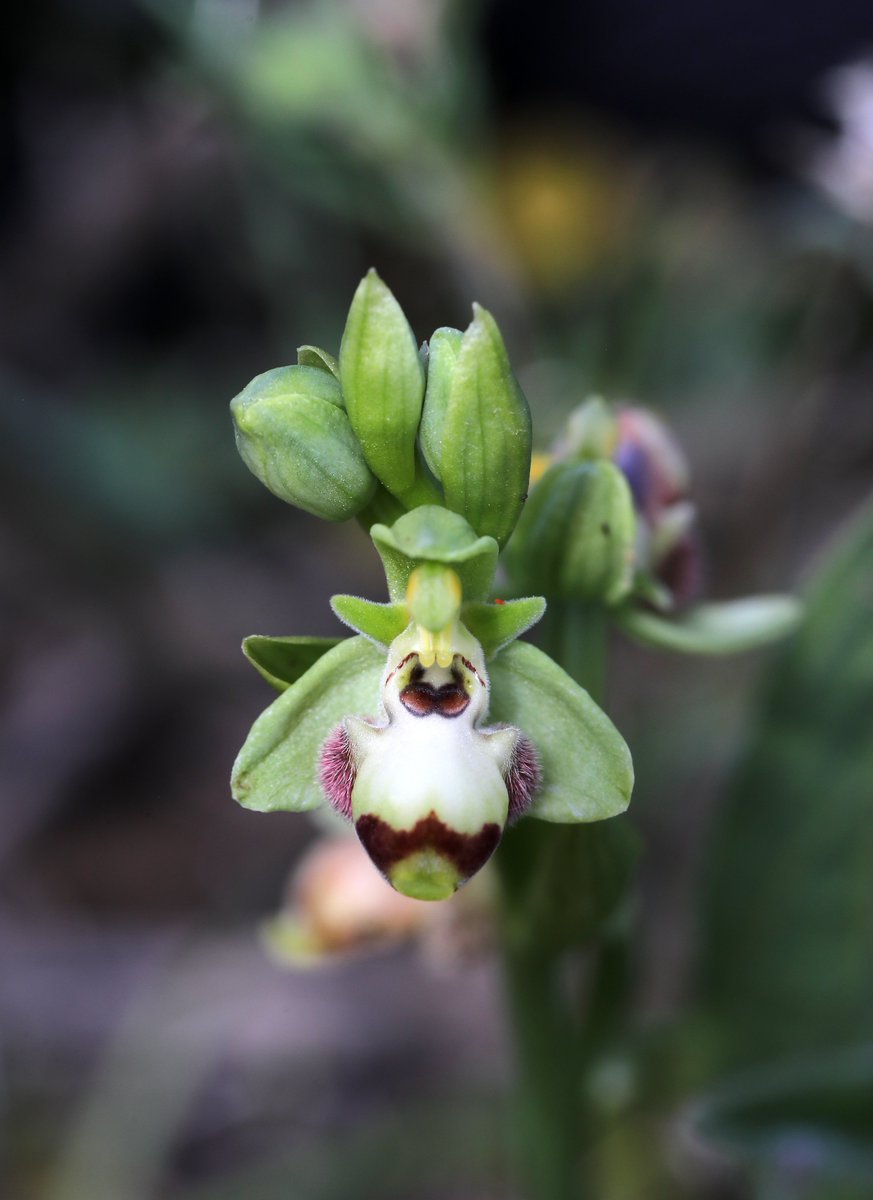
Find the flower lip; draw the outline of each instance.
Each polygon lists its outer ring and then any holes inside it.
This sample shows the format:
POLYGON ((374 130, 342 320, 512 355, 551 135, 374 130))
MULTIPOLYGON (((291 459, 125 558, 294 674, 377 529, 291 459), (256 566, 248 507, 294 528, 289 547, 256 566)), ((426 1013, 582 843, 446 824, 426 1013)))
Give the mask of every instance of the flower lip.
POLYGON ((396 890, 420 900, 438 900, 451 895, 485 864, 498 844, 507 821, 515 821, 526 812, 540 779, 538 757, 528 738, 511 725, 484 726, 491 691, 481 645, 460 622, 431 639, 414 623, 391 644, 382 683, 380 709, 376 717, 347 716, 322 745, 319 767, 320 782, 332 807, 353 823, 359 839, 379 871, 396 890))

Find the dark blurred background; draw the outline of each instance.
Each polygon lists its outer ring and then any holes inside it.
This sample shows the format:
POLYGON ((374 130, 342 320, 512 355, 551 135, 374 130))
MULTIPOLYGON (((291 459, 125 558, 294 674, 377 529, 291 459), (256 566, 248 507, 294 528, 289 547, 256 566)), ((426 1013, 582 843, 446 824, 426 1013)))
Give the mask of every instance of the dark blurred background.
MULTIPOLYGON (((474 298, 499 318, 544 450, 572 407, 590 394, 654 405, 674 426, 692 461, 713 597, 800 587, 873 484, 873 58, 870 0, 688 2, 331 0, 58 0, 24 6, 0 47, 0 313, 2 699, 0 833, 0 1151, 12 1200, 123 1200, 153 1197, 506 1197, 512 1194, 500 1121, 510 1071, 494 952, 451 931, 435 953, 416 945, 347 956, 305 971, 284 970, 264 952, 257 930, 280 905, 287 875, 316 832, 307 818, 244 813, 228 797, 229 764, 269 693, 237 651, 245 633, 338 633, 326 601, 334 591, 383 596, 375 553, 356 526, 328 527, 279 503, 249 476, 236 454, 226 405, 255 373, 291 361, 300 342, 337 349, 353 287, 371 264, 393 288, 421 339, 441 324, 464 326, 474 298)), ((637 759, 636 825, 644 832, 635 945, 635 1020, 641 1030, 694 1029, 701 984, 699 916, 710 839, 775 669, 769 655, 717 662, 672 660, 615 641, 609 706, 637 759)), ((679 1068, 628 1128, 655 1128, 660 1160, 627 1179, 604 1138, 604 1197, 751 1195, 748 1176, 711 1159, 670 1123, 696 1068, 679 1068)), ((622 1112, 624 1058, 604 1085, 622 1112)), ((848 952, 873 958, 865 916, 848 952)))

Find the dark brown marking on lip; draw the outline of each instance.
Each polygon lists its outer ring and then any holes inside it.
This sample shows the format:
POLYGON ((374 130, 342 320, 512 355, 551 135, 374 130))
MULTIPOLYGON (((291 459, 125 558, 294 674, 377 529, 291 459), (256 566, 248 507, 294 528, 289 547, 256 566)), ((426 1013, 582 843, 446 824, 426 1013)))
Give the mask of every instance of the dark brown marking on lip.
POLYGON ((456 868, 461 879, 465 881, 484 865, 500 841, 501 829, 497 823, 486 823, 476 834, 464 834, 447 827, 432 810, 426 817, 420 819, 411 829, 397 830, 374 814, 364 814, 356 821, 356 831, 361 842, 376 866, 385 876, 398 863, 413 853, 427 849, 433 850, 448 859, 456 868))
POLYGON ((465 657, 461 656, 461 660, 463 664, 476 678, 484 688, 484 682, 473 664, 465 657))
POLYGON ((453 682, 437 687, 422 681, 415 681, 406 687, 400 694, 401 703, 413 715, 423 717, 436 713, 441 716, 450 718, 459 716, 468 706, 470 698, 458 682, 453 682))
POLYGON ((411 658, 416 657, 414 652, 406 655, 395 667, 386 678, 386 685, 394 676, 411 658))

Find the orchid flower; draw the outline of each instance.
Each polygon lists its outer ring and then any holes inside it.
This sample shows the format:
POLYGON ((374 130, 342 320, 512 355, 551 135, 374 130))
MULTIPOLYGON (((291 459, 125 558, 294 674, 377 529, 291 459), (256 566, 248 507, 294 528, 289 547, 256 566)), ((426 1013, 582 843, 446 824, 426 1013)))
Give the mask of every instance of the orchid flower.
POLYGON ((253 664, 282 694, 256 722, 234 766, 232 784, 235 797, 248 809, 306 811, 327 803, 350 822, 378 871, 400 892, 419 899, 445 899, 477 872, 492 855, 507 825, 525 816, 556 822, 597 821, 626 809, 633 779, 629 750, 617 730, 582 688, 540 650, 516 639, 541 617, 546 604, 538 596, 493 604, 485 600, 498 554, 494 538, 477 536, 462 517, 437 506, 422 506, 401 517, 392 528, 376 524, 370 532, 385 565, 392 602, 381 605, 351 596, 333 597, 333 611, 359 634, 345 640, 252 637, 243 646, 253 664))

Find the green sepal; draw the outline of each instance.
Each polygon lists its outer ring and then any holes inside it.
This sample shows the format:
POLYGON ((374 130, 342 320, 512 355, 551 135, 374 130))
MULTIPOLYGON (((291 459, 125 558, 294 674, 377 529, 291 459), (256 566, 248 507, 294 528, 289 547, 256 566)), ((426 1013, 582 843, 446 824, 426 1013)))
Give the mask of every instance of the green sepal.
MULTIPOLYGON (((326 371, 339 381, 339 365, 336 358, 328 352, 316 346, 306 344, 297 348, 298 365, 310 367, 326 371)), ((342 395, 340 391, 339 404, 343 404, 342 395)))
POLYGON ((542 820, 561 823, 597 821, 623 812, 628 806, 633 785, 633 767, 629 749, 614 725, 583 689, 552 660, 529 642, 512 642, 489 666, 493 694, 488 719, 514 725, 531 739, 539 755, 542 772, 542 785, 528 815, 542 820))
POLYGON ((655 648, 689 654, 706 655, 727 655, 763 646, 791 634, 798 626, 802 617, 802 604, 792 596, 772 595, 745 598, 723 603, 701 604, 677 616, 668 617, 647 609, 631 606, 621 608, 614 613, 616 621, 625 632, 639 642, 655 648))
POLYGON ((395 602, 404 602, 410 573, 423 562, 435 562, 453 567, 461 581, 464 600, 485 599, 491 589, 499 551, 495 540, 489 536, 478 537, 461 515, 438 506, 426 505, 415 509, 401 517, 391 528, 381 524, 374 524, 369 532, 383 562, 390 598, 395 602))
POLYGON ((495 655, 537 623, 544 614, 546 607, 545 598, 536 596, 516 599, 502 603, 471 602, 462 608, 462 621, 482 646, 486 657, 495 655))
POLYGON ((319 749, 332 729, 348 714, 371 715, 378 711, 380 682, 385 662, 384 654, 366 638, 358 636, 341 641, 325 654, 265 710, 254 724, 234 764, 231 777, 232 795, 243 807, 258 811, 309 811, 325 801, 317 777, 319 749))
POLYGON ((474 319, 464 333, 456 361, 452 368, 444 414, 439 422, 442 447, 438 475, 444 489, 446 506, 463 515, 478 534, 493 536, 502 549, 514 529, 527 496, 531 454, 531 420, 529 406, 513 374, 500 331, 491 314, 474 303, 474 319))
POLYGON ((281 692, 303 675, 320 657, 335 646, 342 639, 322 637, 291 636, 287 637, 274 637, 262 635, 250 635, 243 640, 242 649, 245 656, 266 681, 277 690, 281 692))
POLYGON ((427 380, 419 434, 420 447, 426 463, 438 481, 442 476, 442 461, 444 445, 443 426, 448 405, 453 372, 459 355, 463 334, 460 330, 443 326, 434 332, 427 344, 427 380))
POLYGON ((636 534, 636 520, 631 492, 624 475, 610 462, 602 461, 562 462, 551 467, 533 490, 506 553, 506 567, 518 588, 536 590, 558 598, 616 604, 629 592, 632 584, 636 534))
POLYGON ((342 405, 340 385, 328 371, 307 366, 290 366, 271 370, 256 377, 231 403, 238 451, 249 469, 267 488, 284 501, 324 519, 340 521, 356 515, 371 499, 377 487, 342 405))
POLYGON ((349 311, 340 349, 339 364, 342 392, 351 423, 369 466, 389 491, 400 497, 412 488, 416 475, 415 446, 425 387, 424 371, 415 338, 400 305, 372 268, 358 286, 349 311))
POLYGON ((331 597, 330 604, 335 614, 343 623, 379 645, 387 648, 393 640, 403 632, 409 623, 409 616, 405 605, 398 603, 376 603, 353 595, 339 594, 331 597))

